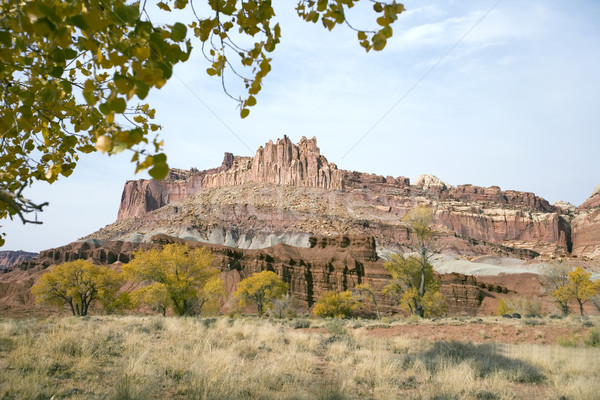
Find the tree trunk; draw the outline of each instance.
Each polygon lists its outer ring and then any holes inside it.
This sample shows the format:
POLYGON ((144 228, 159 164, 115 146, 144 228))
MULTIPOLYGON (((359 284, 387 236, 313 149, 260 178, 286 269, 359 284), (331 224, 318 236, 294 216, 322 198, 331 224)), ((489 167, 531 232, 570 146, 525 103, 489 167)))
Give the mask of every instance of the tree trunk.
POLYGON ((258 317, 260 318, 262 316, 263 308, 262 300, 257 300, 257 307, 258 317))
POLYGON ((561 308, 562 310, 563 316, 567 316, 569 312, 569 308, 568 303, 560 303, 561 308))
POLYGON ((70 309, 71 309, 73 316, 77 315, 76 314, 73 304, 72 300, 69 300, 70 309))
POLYGON ((577 298, 578 304, 579 302, 580 314, 582 316, 584 316, 583 304, 580 298, 577 298))
POLYGON ((422 299, 425 293, 425 276, 426 256, 426 252, 424 248, 422 248, 421 253, 421 279, 419 291, 419 295, 422 299))

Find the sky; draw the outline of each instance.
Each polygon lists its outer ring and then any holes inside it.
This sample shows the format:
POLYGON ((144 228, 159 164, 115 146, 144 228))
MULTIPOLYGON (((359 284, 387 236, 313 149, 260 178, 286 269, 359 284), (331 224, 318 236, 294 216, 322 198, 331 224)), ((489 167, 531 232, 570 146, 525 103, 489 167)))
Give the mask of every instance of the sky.
MULTIPOLYGON (((468 184, 532 192, 552 202, 562 200, 581 205, 600 182, 600 2, 593 0, 554 1, 478 0, 444 1, 404 1, 406 10, 393 25, 394 35, 383 52, 365 52, 356 41, 356 33, 342 25, 330 33, 319 25, 309 24, 296 17, 293 2, 276 2, 276 18, 282 28, 282 40, 273 56, 272 69, 248 118, 241 120, 235 103, 223 93, 220 81, 205 74, 208 65, 197 50, 187 63, 176 66, 173 76, 161 90, 153 91, 147 99, 157 111, 156 121, 164 127, 161 133, 170 167, 207 169, 221 165, 224 151, 251 157, 259 146, 287 135, 295 142, 316 136, 322 154, 343 169, 416 179, 421 173, 433 174, 450 185, 468 184)), ((115 221, 125 180, 147 178, 144 174, 135 175, 128 153, 109 157, 99 154, 83 155, 73 175, 52 184, 36 183, 23 194, 37 202, 47 201, 51 204, 37 217, 43 225, 23 225, 18 221, 0 221, 7 240, 2 250, 38 251, 64 245, 115 221)), ((374 17, 360 6, 348 15, 353 25, 368 29, 374 27, 374 17)), ((231 88, 236 88, 236 81, 231 77, 231 88)))

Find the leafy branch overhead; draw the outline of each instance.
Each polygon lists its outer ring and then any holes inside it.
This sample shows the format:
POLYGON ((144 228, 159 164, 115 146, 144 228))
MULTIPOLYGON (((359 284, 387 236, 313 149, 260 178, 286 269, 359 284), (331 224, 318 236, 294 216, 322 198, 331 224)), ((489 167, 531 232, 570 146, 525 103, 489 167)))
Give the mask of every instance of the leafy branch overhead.
MULTIPOLYGON (((55 182, 60 176, 69 176, 75 168, 81 154, 96 151, 112 155, 129 149, 136 171, 147 170, 153 178, 162 179, 168 174, 167 160, 157 133, 162 128, 153 121, 156 111, 145 100, 151 88, 161 88, 172 77, 174 65, 189 60, 193 41, 197 41, 208 62, 207 74, 221 79, 224 91, 239 103, 241 118, 247 117, 271 68, 272 54, 280 42, 282 32, 270 0, 209 0, 200 16, 193 2, 186 0, 167 0, 156 3, 161 12, 186 9, 190 20, 167 25, 157 25, 150 20, 146 9, 150 4, 120 0, 59 1, 55 0, 5 0, 0 5, 0 188, 0 218, 20 216, 25 213, 41 209, 41 205, 7 201, 35 181, 55 182), (226 72, 232 72, 234 81, 242 80, 245 93, 235 96, 228 92, 226 72)), ((360 1, 354 0, 316 1, 299 0, 296 6, 297 14, 306 21, 322 23, 329 31, 342 22, 355 29, 348 21, 346 13, 360 1)), ((391 25, 405 8, 400 4, 375 1, 373 5, 378 27, 377 31, 357 30, 359 43, 367 50, 382 50, 392 33, 391 25)))

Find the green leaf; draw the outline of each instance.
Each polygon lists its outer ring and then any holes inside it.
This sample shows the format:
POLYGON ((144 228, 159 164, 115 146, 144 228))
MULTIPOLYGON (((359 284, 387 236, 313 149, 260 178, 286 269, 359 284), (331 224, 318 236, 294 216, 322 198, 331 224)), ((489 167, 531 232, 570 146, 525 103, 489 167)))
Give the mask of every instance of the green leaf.
POLYGON ((73 59, 77 56, 78 52, 70 48, 67 48, 63 50, 63 54, 66 60, 67 59, 73 59))
POLYGON ((246 118, 249 114, 250 112, 247 108, 243 108, 245 109, 242 109, 240 115, 242 119, 246 118))
POLYGON ((78 28, 82 30, 88 30, 89 26, 82 15, 78 14, 73 16, 68 19, 69 23, 78 28))
POLYGON ((0 43, 7 47, 11 45, 11 41, 12 42, 10 33, 6 31, 0 31, 0 43))
POLYGON ((72 85, 69 81, 63 80, 62 82, 61 80, 61 85, 64 91, 68 94, 70 94, 72 91, 72 85))
POLYGON ((173 25, 171 32, 171 39, 176 42, 179 42, 184 40, 186 36, 187 32, 187 27, 183 24, 178 22, 173 25))
POLYGON ((247 107, 248 106, 252 106, 256 105, 256 98, 253 96, 249 96, 246 102, 247 107))
POLYGON ((206 71, 208 75, 213 76, 217 74, 217 71, 213 68, 208 68, 206 71))
POLYGON ((160 180, 164 179, 167 175, 169 171, 169 167, 168 166, 165 162, 161 162, 157 163, 158 162, 154 161, 154 165, 148 172, 151 177, 157 180, 160 180))
POLYGON ((60 78, 62 75, 65 69, 59 66, 53 66, 50 70, 49 72, 50 76, 57 78, 60 78))
POLYGON ((162 2, 157 3, 157 6, 163 10, 166 11, 171 12, 171 8, 165 3, 161 1, 162 2))
POLYGON ((132 5, 129 6, 125 5, 117 8, 114 13, 116 17, 116 22, 120 24, 125 24, 132 25, 138 20, 139 16, 139 7, 132 5))
POLYGON ((378 39, 373 41, 373 49, 377 51, 380 51, 384 49, 386 45, 386 40, 384 39, 378 39))
POLYGON ((117 98, 119 97, 109 100, 107 104, 110 110, 114 111, 116 113, 122 113, 125 111, 126 107, 126 101, 122 98, 117 98))
POLYGON ((143 100, 148 94, 149 89, 149 85, 147 84, 143 81, 136 81, 136 94, 140 100, 143 100))
POLYGON ((393 33, 393 31, 391 27, 389 26, 385 26, 380 32, 388 39, 392 37, 393 33))
POLYGON ((188 2, 188 0, 175 0, 174 4, 175 8, 179 9, 183 9, 187 6, 188 2))
POLYGON ((110 108, 107 103, 102 103, 98 108, 102 114, 106 115, 110 114, 111 111, 110 108))

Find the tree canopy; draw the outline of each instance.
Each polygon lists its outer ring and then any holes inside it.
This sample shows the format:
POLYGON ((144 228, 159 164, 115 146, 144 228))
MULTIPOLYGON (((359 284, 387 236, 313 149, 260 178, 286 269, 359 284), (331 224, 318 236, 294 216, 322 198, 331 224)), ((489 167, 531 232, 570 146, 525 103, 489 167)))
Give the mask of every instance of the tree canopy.
POLYGON ((258 316, 262 316, 263 312, 265 306, 269 306, 272 300, 283 298, 288 289, 288 284, 282 281, 280 277, 274 272, 265 270, 255 274, 241 281, 238 285, 234 295, 238 300, 241 305, 252 303, 256 304, 258 316))
POLYGON ((82 260, 76 260, 58 265, 50 271, 43 274, 37 284, 33 286, 32 291, 38 303, 44 303, 63 307, 69 305, 72 314, 78 316, 84 316, 88 314, 89 307, 94 301, 99 300, 109 313, 126 300, 117 294, 123 282, 121 274, 106 267, 98 266, 88 261, 82 260))
POLYGON ((403 309, 422 317, 442 315, 447 311, 446 299, 439 291, 440 283, 435 278, 432 265, 428 262, 425 263, 425 269, 422 268, 422 260, 413 256, 405 257, 394 253, 384 265, 391 277, 390 282, 383 288, 383 294, 393 296, 403 309), (419 289, 422 285, 425 289, 424 294, 421 295, 419 289))
MULTIPOLYGON (((147 3, 118 0, 5 0, 0 5, 0 163, 0 219, 18 217, 24 223, 37 223, 28 213, 42 210, 46 203, 37 203, 24 197, 23 192, 34 181, 54 182, 61 176, 69 176, 75 168, 81 154, 96 151, 112 154, 130 150, 136 171, 147 170, 153 178, 162 179, 168 172, 167 157, 162 151, 163 142, 156 134, 162 127, 152 122, 156 111, 144 101, 152 88, 161 88, 172 77, 174 66, 189 59, 195 40, 207 61, 206 74, 222 80, 224 91, 238 103, 242 119, 247 116, 271 68, 271 55, 281 41, 282 29, 276 21, 271 0, 208 0, 202 16, 189 0, 165 0, 155 3, 163 13, 187 9, 188 20, 166 25, 153 24, 146 11, 147 3), (244 83, 244 93, 232 95, 227 89, 225 77, 227 72, 244 83)), ((308 22, 320 22, 328 31, 343 23, 356 31, 359 44, 367 50, 382 50, 393 33, 391 25, 404 10, 403 4, 372 1, 377 28, 373 30, 360 30, 349 24, 348 13, 361 0, 298 0, 295 5, 298 16, 308 22)))
POLYGON ((122 267, 125 278, 135 282, 146 283, 144 287, 132 292, 132 297, 140 302, 145 303, 164 315, 170 306, 176 315, 180 316, 200 313, 206 302, 217 299, 224 294, 223 282, 219 277, 219 270, 210 266, 213 259, 212 253, 206 247, 190 249, 188 245, 174 244, 169 244, 160 249, 140 250, 134 253, 134 258, 122 267))
POLYGON ((570 301, 575 299, 578 303, 581 317, 584 315, 583 305, 594 296, 600 293, 600 281, 595 282, 591 280, 591 273, 586 271, 581 267, 577 267, 568 273, 568 282, 554 290, 554 295, 558 302, 569 304, 567 303, 570 301))
POLYGON ((313 309, 313 314, 318 317, 343 318, 351 317, 356 310, 361 306, 359 297, 354 295, 350 289, 339 293, 332 291, 326 291, 321 294, 313 309))

